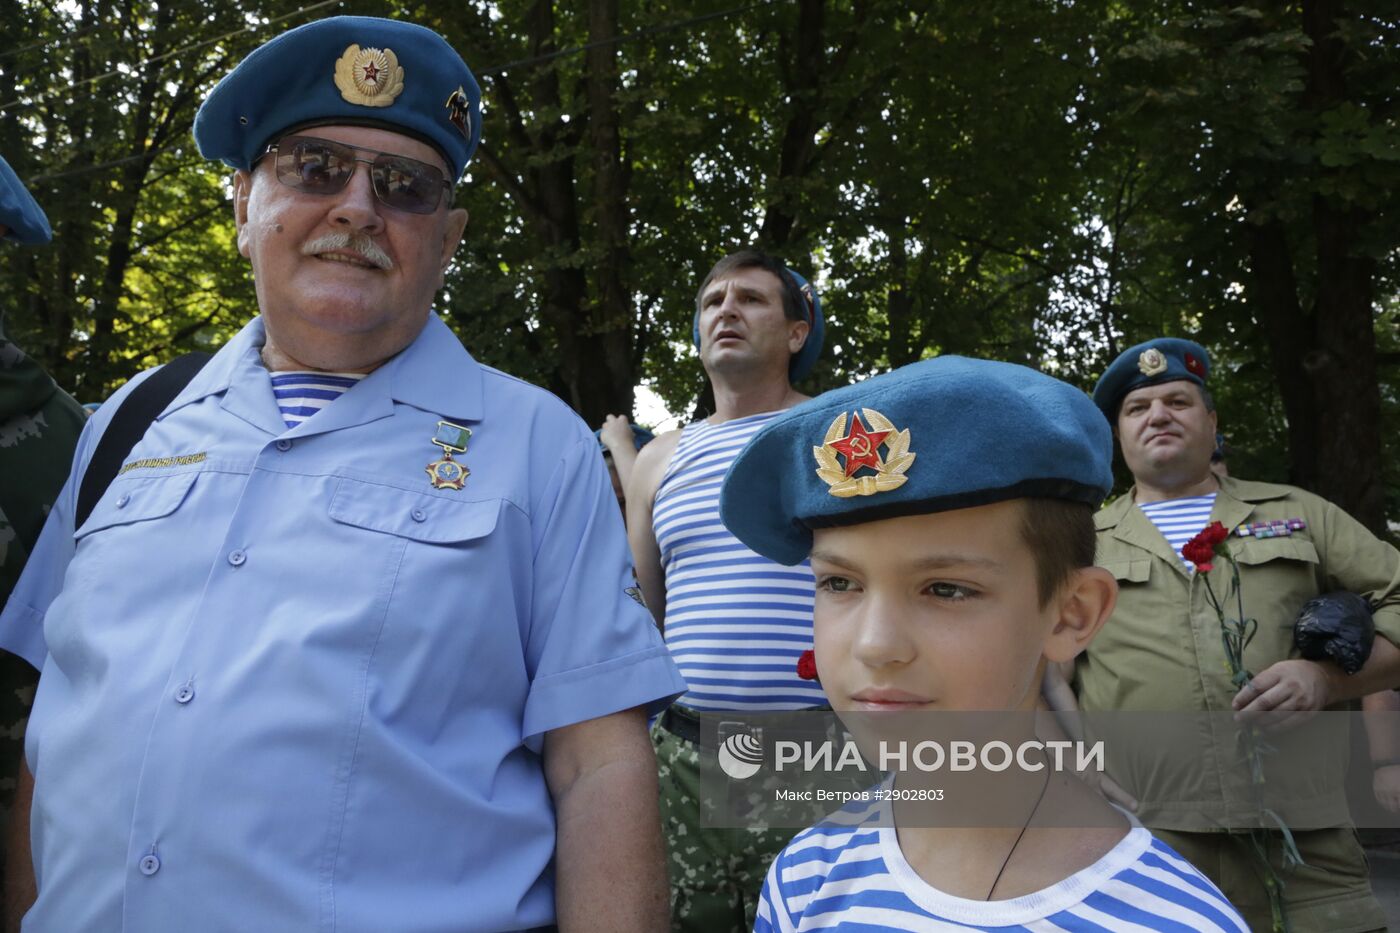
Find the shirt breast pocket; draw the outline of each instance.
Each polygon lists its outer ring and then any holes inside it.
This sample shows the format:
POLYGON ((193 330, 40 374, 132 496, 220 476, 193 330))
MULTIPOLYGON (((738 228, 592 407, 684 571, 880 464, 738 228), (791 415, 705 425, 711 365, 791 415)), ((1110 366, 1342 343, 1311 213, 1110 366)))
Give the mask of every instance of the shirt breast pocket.
POLYGON ((328 571, 336 605, 357 604, 355 631, 375 631, 370 668, 372 713, 389 717, 394 709, 438 710, 426 722, 495 691, 511 690, 521 682, 518 579, 529 579, 518 565, 529 565, 528 537, 523 550, 497 527, 503 501, 458 499, 355 479, 341 478, 327 508, 340 540, 332 548, 337 569, 328 571), (485 659, 470 677, 462 677, 463 658, 485 659))
POLYGON ((1271 628, 1278 633, 1277 650, 1286 655, 1292 648, 1292 631, 1297 613, 1305 602, 1318 594, 1320 583, 1318 576, 1320 558, 1313 543, 1300 536, 1272 538, 1235 538, 1230 545, 1240 566, 1241 581, 1247 612, 1258 620, 1262 631, 1271 628))
POLYGON ((1150 575, 1151 559, 1132 559, 1130 560, 1111 560, 1103 562, 1101 566, 1114 576, 1121 586, 1125 584, 1143 584, 1148 582, 1150 575))
POLYGON ((350 567, 355 578, 347 583, 370 599, 386 601, 392 615, 434 617, 455 604, 459 609, 483 599, 485 593, 500 594, 508 585, 508 575, 491 567, 500 555, 495 533, 501 503, 499 499, 462 500, 357 479, 341 478, 327 508, 339 540, 328 553, 336 554, 342 576, 350 567))
POLYGON ((111 484, 82 526, 75 530, 74 537, 77 542, 101 532, 164 518, 175 512, 185 500, 200 471, 191 471, 186 473, 130 477, 120 477, 111 484))
POLYGON ((341 478, 329 505, 329 517, 336 523, 427 544, 448 545, 462 544, 488 536, 494 530, 500 507, 500 500, 457 500, 354 479, 341 478))

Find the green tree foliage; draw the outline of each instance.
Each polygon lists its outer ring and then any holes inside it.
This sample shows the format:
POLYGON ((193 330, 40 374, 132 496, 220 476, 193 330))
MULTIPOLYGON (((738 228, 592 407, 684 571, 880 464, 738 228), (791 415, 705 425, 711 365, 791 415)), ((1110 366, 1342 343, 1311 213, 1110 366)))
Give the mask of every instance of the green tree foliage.
POLYGON ((8 36, 24 37, 0 57, 7 99, 0 103, 0 146, 49 214, 56 236, 50 248, 7 251, 5 312, 10 332, 80 399, 99 399, 140 370, 190 348, 219 345, 247 319, 253 300, 250 278, 235 249, 223 168, 200 158, 190 135, 194 112, 205 94, 230 65, 279 30, 306 20, 289 5, 209 4, 183 0, 154 4, 95 0, 61 8, 31 2, 7 3, 0 11, 8 36))
POLYGON ((1188 335, 1208 344, 1218 364, 1217 394, 1237 473, 1316 487, 1376 527, 1400 511, 1394 370, 1399 360, 1396 203, 1400 155, 1396 116, 1400 23, 1383 0, 1210 4, 1172 0, 1125 4, 1102 0, 750 0, 463 0, 300 6, 269 0, 97 0, 61 7, 2 0, 0 21, 17 40, 0 58, 11 99, 0 107, 0 145, 55 219, 58 246, 3 254, 8 327, 83 398, 99 397, 141 368, 192 347, 218 345, 255 310, 249 272, 234 248, 224 169, 201 161, 187 134, 198 101, 235 60, 279 30, 334 11, 400 16, 442 31, 478 72, 484 92, 484 143, 456 197, 473 218, 438 308, 479 359, 555 390, 591 422, 632 407, 634 385, 648 382, 677 413, 705 408, 704 377, 689 339, 695 290, 708 267, 730 249, 756 242, 816 279, 829 317, 828 352, 804 388, 812 392, 940 352, 991 356, 1036 365, 1088 387, 1119 349, 1160 333, 1188 335))
POLYGON ((1400 232, 1394 223, 1400 179, 1400 133, 1395 120, 1400 67, 1400 22, 1391 3, 1312 0, 1304 3, 1205 6, 1175 2, 1133 5, 1110 21, 1102 45, 1105 63, 1095 119, 1101 126, 1093 147, 1108 164, 1092 173, 1111 186, 1115 177, 1126 179, 1137 196, 1120 234, 1110 238, 1115 254, 1131 256, 1109 310, 1128 335, 1160 330, 1193 332, 1214 349, 1222 368, 1222 423, 1237 450, 1236 469, 1264 478, 1288 479, 1326 495, 1378 530, 1383 527, 1387 489, 1396 507, 1393 434, 1382 432, 1382 375, 1393 386, 1394 364, 1377 355, 1377 339, 1394 344, 1394 315, 1381 313, 1396 293, 1400 232))

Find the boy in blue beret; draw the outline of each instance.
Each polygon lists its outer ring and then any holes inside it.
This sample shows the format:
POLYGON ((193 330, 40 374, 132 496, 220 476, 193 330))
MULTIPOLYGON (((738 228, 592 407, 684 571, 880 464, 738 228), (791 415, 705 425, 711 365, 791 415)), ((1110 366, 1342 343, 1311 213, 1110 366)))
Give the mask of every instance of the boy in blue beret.
MULTIPOLYGON (((835 711, 845 714, 933 711, 1034 711, 1046 664, 1071 660, 1094 638, 1115 605, 1116 583, 1094 561, 1093 511, 1110 487, 1111 434, 1097 409, 1075 388, 1023 366, 943 356, 812 399, 776 420, 738 454, 722 493, 722 519, 754 551, 789 564, 809 556, 816 579, 815 650, 818 675, 835 711)), ((800 833, 773 862, 765 884, 756 931, 997 929, 1241 931, 1247 929, 1223 895, 1186 861, 1071 775, 1049 775, 1037 790, 1004 800, 1016 826, 935 828, 907 825, 875 803, 855 805, 839 824, 827 822, 800 833), (1071 835, 1043 823, 1068 809, 1091 817, 1071 835)))

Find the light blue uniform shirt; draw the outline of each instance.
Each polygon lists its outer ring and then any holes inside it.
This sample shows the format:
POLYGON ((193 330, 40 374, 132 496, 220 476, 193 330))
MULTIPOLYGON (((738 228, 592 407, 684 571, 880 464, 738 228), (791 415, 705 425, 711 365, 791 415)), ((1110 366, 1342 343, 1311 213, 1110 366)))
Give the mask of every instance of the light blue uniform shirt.
MULTIPOLYGON (((40 894, 25 931, 350 931, 410 933, 515 930, 553 922, 554 813, 539 754, 544 732, 639 705, 658 709, 685 688, 647 612, 624 591, 633 585, 621 518, 593 434, 558 398, 475 362, 435 315, 413 344, 311 419, 287 429, 258 355, 264 332, 257 318, 207 364, 150 428, 82 528, 72 530, 76 487, 66 486, 0 622, 0 644, 43 669, 25 748, 37 784, 31 828, 40 894), (441 418, 474 431, 461 462, 472 471, 461 491, 432 489, 424 467, 442 453, 429 442, 441 418)), ((91 418, 74 457, 80 477, 116 403, 91 418)))

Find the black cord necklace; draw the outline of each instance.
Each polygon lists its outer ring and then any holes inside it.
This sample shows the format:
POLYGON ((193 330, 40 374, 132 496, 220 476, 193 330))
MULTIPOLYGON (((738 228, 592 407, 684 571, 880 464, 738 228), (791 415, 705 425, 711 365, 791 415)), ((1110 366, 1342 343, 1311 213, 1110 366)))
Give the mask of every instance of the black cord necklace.
POLYGON ((995 889, 1008 865, 1012 856, 1022 840, 1047 791, 1050 780, 1050 773, 1047 765, 1045 779, 1036 802, 1017 836, 1015 841, 1003 861, 994 879, 992 884, 983 900, 990 901, 995 889))

